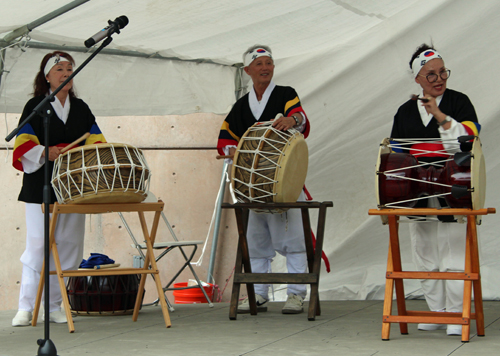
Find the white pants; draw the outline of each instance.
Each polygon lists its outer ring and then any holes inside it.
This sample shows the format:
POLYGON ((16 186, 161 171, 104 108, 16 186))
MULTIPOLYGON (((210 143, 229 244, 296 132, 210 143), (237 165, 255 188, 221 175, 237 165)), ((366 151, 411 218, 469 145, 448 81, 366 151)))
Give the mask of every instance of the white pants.
MULTIPOLYGON (((270 271, 271 261, 275 257, 277 252, 286 257, 286 261, 288 273, 307 273, 307 258, 305 246, 301 209, 291 209, 286 212, 281 214, 257 214, 250 210, 247 233, 247 238, 252 272, 257 273, 266 273, 270 271)), ((307 291, 307 285, 303 284, 289 284, 287 294, 293 293, 305 298, 307 291)), ((255 293, 260 295, 266 299, 268 299, 269 284, 254 284, 255 293)), ((297 201, 305 201, 305 196, 303 191, 297 201)))
MULTIPOLYGON (((41 209, 41 204, 26 203, 26 222, 27 232, 26 249, 20 259, 23 264, 23 268, 19 301, 19 310, 32 312, 35 305, 37 290, 44 258, 44 215, 41 209)), ((55 238, 62 268, 64 270, 78 268, 83 258, 83 248, 85 228, 85 214, 59 214, 55 234, 55 238)), ((58 282, 56 276, 50 276, 50 304, 49 308, 50 312, 59 310, 62 299, 58 282)), ((51 253, 50 262, 51 271, 55 269, 53 259, 51 253)))
MULTIPOLYGON (((410 223, 410 231, 413 255, 413 259, 418 271, 460 272, 464 272, 465 254, 465 242, 467 228, 467 224, 451 223, 434 222, 410 223)), ((435 311, 443 309, 450 312, 461 312, 463 303, 463 293, 464 283, 460 280, 429 280, 421 280, 422 289, 430 310, 435 311)))

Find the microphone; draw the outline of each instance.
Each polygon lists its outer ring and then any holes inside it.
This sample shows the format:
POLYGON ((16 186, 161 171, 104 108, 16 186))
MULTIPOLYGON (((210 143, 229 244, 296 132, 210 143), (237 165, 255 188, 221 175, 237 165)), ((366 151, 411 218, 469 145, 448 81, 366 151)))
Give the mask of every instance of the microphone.
POLYGON ((87 48, 91 47, 105 38, 110 36, 114 33, 120 33, 120 29, 124 28, 129 22, 127 16, 119 16, 114 21, 108 20, 109 25, 85 41, 84 43, 87 48))

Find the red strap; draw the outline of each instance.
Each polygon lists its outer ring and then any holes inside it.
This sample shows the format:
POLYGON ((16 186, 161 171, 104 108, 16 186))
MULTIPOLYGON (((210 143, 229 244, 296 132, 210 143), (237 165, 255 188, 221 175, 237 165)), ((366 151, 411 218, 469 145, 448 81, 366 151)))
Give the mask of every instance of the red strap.
MULTIPOLYGON (((322 252, 322 258, 325 264, 326 269, 327 273, 330 273, 331 269, 330 268, 330 263, 328 258, 324 252, 323 250, 322 252)), ((312 197, 305 186, 304 187, 303 189, 306 196, 306 201, 312 201, 313 199, 312 197)), ((315 249, 316 243, 316 239, 314 233, 311 228, 311 232, 313 248, 315 249)))

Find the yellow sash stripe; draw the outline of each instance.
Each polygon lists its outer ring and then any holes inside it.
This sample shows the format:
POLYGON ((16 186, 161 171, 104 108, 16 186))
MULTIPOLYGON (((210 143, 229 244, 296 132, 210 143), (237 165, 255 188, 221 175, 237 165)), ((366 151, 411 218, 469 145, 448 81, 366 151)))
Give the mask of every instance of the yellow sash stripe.
POLYGON ((469 121, 465 121, 460 123, 466 126, 472 130, 475 136, 478 136, 479 134, 477 127, 474 122, 469 121))
POLYGON ((299 99, 300 98, 296 97, 294 99, 287 102, 285 106, 284 115, 289 109, 289 108, 297 104, 298 102, 299 104, 299 99))
POLYGON ((239 142, 240 138, 232 132, 229 128, 229 125, 225 120, 222 125, 222 130, 226 130, 235 140, 239 142))

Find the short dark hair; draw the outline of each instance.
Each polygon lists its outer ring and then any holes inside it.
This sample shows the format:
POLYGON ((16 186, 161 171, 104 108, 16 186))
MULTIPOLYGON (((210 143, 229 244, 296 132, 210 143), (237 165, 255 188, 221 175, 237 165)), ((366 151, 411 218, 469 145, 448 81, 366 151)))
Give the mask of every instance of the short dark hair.
POLYGON ((431 42, 431 44, 430 46, 425 43, 424 43, 418 47, 412 56, 410 61, 409 64, 411 70, 412 68, 412 64, 416 57, 420 55, 423 52, 431 49, 435 51, 437 51, 436 50, 431 42))

